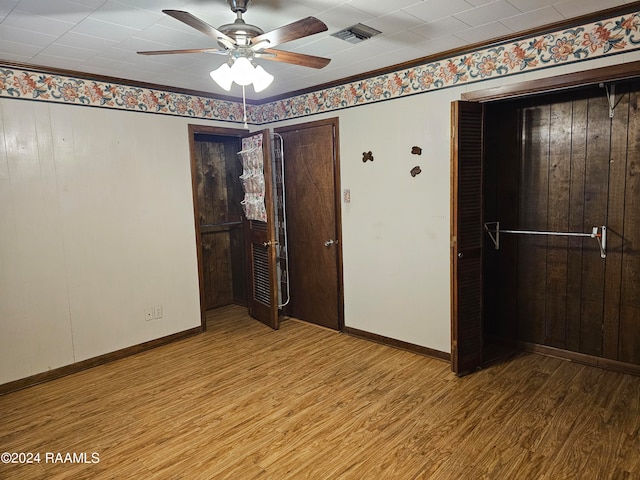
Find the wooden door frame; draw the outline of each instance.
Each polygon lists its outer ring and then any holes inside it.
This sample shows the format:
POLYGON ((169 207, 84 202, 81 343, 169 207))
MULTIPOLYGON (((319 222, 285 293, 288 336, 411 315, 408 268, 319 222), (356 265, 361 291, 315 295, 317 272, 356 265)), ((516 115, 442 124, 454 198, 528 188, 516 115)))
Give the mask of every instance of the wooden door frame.
MULTIPOLYGON (((618 81, 640 77, 640 61, 627 63, 570 73, 542 79, 523 82, 469 92, 461 94, 461 100, 480 103, 511 99, 515 100, 524 98, 533 95, 550 93, 604 83, 618 81)), ((565 353, 561 350, 537 347, 532 350, 544 354, 547 350, 553 355, 589 364, 593 364, 588 356, 571 352, 565 353)), ((615 370, 629 372, 628 365, 619 365, 618 362, 608 361, 595 357, 597 365, 602 366, 606 364, 607 368, 615 370)), ((451 318, 451 332, 458 328, 455 317, 452 313, 451 318)), ((457 308, 456 298, 451 294, 451 313, 457 308)), ((455 269, 453 256, 450 262, 450 274, 453 278, 455 269)), ((454 159, 454 150, 450 152, 452 166, 454 159)), ((452 215, 451 222, 458 222, 452 215)))
POLYGON ((336 230, 338 243, 337 246, 337 273, 338 277, 337 281, 338 289, 338 329, 341 333, 345 331, 344 315, 344 297, 343 274, 342 224, 341 205, 341 189, 339 135, 339 117, 333 117, 325 119, 289 125, 284 127, 274 128, 274 132, 277 133, 322 126, 329 125, 333 126, 334 136, 334 192, 335 212, 336 230))
POLYGON ((205 302, 204 269, 202 255, 202 240, 200 228, 198 199, 196 158, 195 143, 195 136, 198 134, 213 135, 221 137, 234 138, 240 139, 248 134, 249 130, 191 124, 188 124, 189 151, 191 168, 192 194, 194 213, 194 224, 196 240, 196 251, 198 272, 200 308, 201 328, 202 332, 206 331, 206 306, 205 302))

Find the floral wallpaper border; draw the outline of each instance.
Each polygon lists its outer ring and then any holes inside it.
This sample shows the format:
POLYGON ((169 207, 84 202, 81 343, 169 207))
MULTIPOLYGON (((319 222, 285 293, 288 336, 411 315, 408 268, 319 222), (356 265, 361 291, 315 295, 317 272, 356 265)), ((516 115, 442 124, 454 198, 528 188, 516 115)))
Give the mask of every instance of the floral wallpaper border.
POLYGON ((186 94, 84 79, 54 74, 40 73, 19 69, 7 68, 0 66, 0 97, 18 98, 125 110, 161 114, 166 114, 212 120, 218 120, 234 122, 242 122, 244 113, 242 103, 186 94))
MULTIPOLYGON (((526 39, 507 42, 457 56, 378 76, 259 105, 246 105, 249 124, 260 124, 300 117, 427 92, 458 85, 486 80, 640 49, 640 11, 572 28, 540 35, 526 39)), ((243 107, 241 103, 206 97, 37 72, 0 66, 0 97, 27 99, 125 110, 233 122, 243 122, 243 107)))

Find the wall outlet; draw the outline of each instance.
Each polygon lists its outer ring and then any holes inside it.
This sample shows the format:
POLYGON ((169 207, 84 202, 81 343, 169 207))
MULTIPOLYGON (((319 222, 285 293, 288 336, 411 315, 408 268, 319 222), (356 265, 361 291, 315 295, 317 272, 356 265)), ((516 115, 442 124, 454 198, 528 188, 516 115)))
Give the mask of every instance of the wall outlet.
POLYGON ((153 317, 154 319, 158 319, 162 318, 163 315, 162 310, 162 306, 160 305, 156 306, 155 306, 153 310, 153 317))
POLYGON ((146 321, 150 321, 153 320, 153 312, 151 308, 145 308, 145 319, 146 321))

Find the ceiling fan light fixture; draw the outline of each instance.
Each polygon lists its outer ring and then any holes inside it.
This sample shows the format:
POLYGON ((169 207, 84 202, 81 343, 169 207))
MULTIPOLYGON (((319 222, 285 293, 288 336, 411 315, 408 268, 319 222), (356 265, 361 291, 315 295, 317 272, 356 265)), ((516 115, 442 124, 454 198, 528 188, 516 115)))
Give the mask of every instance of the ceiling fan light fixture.
POLYGON ((274 80, 274 76, 268 73, 263 67, 258 65, 255 69, 254 73, 253 86, 256 93, 258 93, 266 89, 274 80))
POLYGON ((248 58, 244 57, 237 57, 234 62, 230 69, 230 71, 234 81, 238 84, 244 86, 250 85, 254 81, 255 73, 255 69, 251 62, 248 58))
POLYGON ((234 80, 233 75, 231 71, 231 68, 226 62, 217 69, 210 72, 211 78, 222 88, 227 91, 230 91, 232 84, 234 80))

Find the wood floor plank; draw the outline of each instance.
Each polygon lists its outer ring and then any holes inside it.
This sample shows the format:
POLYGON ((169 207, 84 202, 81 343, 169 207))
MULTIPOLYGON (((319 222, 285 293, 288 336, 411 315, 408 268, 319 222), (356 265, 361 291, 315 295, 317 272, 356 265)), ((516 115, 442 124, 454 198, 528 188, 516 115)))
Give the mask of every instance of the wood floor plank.
POLYGON ((640 478, 640 378, 527 353, 463 378, 454 377, 448 363, 286 319, 277 332, 247 317, 244 308, 228 306, 211 313, 207 333, 0 397, 0 452, 98 452, 99 464, 0 464, 0 479, 100 479, 123 478, 196 479, 361 479, 546 478, 640 478))

